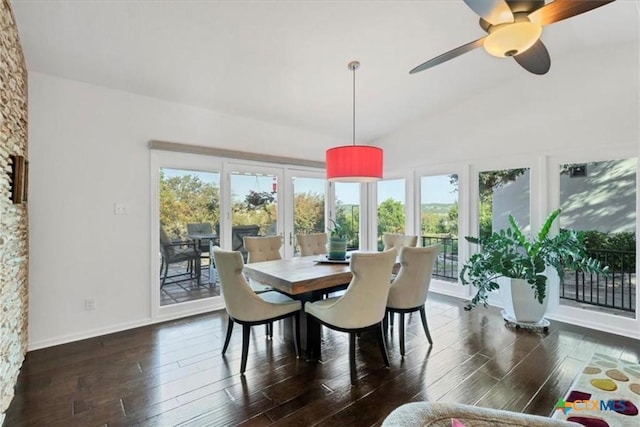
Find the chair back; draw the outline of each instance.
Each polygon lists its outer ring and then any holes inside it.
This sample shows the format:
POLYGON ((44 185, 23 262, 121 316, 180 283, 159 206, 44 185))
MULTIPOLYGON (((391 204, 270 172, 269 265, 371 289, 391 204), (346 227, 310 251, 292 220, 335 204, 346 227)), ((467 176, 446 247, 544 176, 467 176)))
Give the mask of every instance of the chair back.
POLYGON ((409 235, 388 233, 384 233, 382 238, 383 238, 384 250, 395 249, 397 254, 401 247, 416 247, 418 238, 417 236, 409 235))
POLYGON ((160 249, 162 256, 166 259, 170 259, 175 252, 173 245, 172 247, 172 242, 162 226, 160 226, 160 249))
POLYGON ((296 234, 296 241, 300 251, 300 256, 307 256, 325 254, 327 253, 327 233, 312 233, 310 234, 296 234))
POLYGON ((258 236, 260 229, 260 225, 240 225, 232 226, 232 250, 241 252, 245 261, 246 261, 248 255, 246 249, 244 245, 244 236, 258 236))
POLYGON ((244 236, 244 246, 246 249, 248 254, 247 263, 261 262, 264 261, 278 260, 282 259, 280 248, 282 244, 282 240, 281 236, 276 236, 256 237, 244 236))
POLYGON ((374 253, 353 253, 351 258, 350 267, 353 277, 343 296, 337 299, 332 308, 331 323, 342 328, 351 329, 368 327, 382 321, 386 310, 386 304, 390 286, 389 277, 391 276, 396 257, 394 250, 374 253))
POLYGON ((400 270, 392 284, 389 294, 387 306, 395 308, 404 308, 408 309, 422 306, 425 302, 428 294, 434 263, 439 251, 439 245, 424 247, 403 247, 400 251, 400 270))
POLYGON ((216 246, 213 249, 213 255, 220 283, 222 294, 224 300, 227 313, 234 319, 242 321, 251 321, 260 320, 263 316, 269 305, 252 290, 243 273, 244 262, 240 251, 224 251, 216 246))
POLYGON ((190 234, 213 234, 213 230, 211 224, 209 223, 188 223, 187 226, 187 233, 190 234))
MULTIPOLYGON (((205 235, 213 235, 213 229, 210 223, 187 223, 187 235, 194 235, 198 234, 205 235)), ((210 252, 210 239, 201 239, 200 242, 200 246, 199 250, 202 252, 210 252)))

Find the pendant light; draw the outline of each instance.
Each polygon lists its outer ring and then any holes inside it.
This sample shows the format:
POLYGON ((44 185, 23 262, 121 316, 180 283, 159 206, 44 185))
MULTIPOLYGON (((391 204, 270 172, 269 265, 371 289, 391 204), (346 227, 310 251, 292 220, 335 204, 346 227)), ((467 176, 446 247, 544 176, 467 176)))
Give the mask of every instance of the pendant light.
POLYGON ((381 148, 364 145, 356 145, 355 140, 355 72, 361 64, 357 61, 353 61, 348 64, 349 70, 353 71, 353 137, 352 145, 339 146, 326 150, 326 176, 329 181, 354 182, 372 182, 382 179, 383 152, 381 148))

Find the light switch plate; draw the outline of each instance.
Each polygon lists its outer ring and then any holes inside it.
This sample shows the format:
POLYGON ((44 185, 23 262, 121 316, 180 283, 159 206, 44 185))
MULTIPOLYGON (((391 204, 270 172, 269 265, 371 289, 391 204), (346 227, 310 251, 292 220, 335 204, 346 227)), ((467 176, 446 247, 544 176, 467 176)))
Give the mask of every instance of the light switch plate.
POLYGON ((123 203, 114 203, 114 214, 117 215, 128 215, 129 213, 129 207, 127 204, 123 203))

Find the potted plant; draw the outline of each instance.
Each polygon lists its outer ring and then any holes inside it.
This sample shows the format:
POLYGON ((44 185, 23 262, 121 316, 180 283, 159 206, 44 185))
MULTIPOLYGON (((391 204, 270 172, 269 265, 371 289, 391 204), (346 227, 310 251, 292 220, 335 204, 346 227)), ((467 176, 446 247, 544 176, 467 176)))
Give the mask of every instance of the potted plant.
POLYGON ((328 252, 328 258, 331 260, 346 260, 347 234, 347 230, 332 219, 329 219, 332 225, 332 228, 328 230, 330 234, 328 252))
POLYGON ((560 213, 560 208, 550 214, 535 238, 528 238, 522 231, 513 216, 509 216, 509 228, 500 230, 484 238, 466 237, 466 240, 481 247, 480 252, 472 255, 462 268, 460 278, 463 285, 471 284, 477 288, 476 294, 465 308, 469 310, 481 303, 486 307, 488 293, 500 288, 497 280, 502 277, 510 279, 510 286, 506 289, 501 289, 501 294, 505 294, 503 315, 505 319, 526 323, 537 323, 543 320, 548 300, 548 278, 545 272, 551 266, 562 280, 566 269, 606 275, 609 267, 602 267, 598 261, 588 256, 585 250, 584 232, 572 230, 563 230, 554 237, 549 237, 551 226, 560 213))

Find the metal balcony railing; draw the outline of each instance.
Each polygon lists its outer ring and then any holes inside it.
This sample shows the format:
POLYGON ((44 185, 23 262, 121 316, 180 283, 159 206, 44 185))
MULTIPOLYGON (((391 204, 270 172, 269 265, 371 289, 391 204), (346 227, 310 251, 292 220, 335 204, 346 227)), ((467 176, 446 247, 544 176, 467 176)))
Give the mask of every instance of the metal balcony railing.
POLYGON ((439 245, 440 248, 438 256, 435 263, 432 275, 439 278, 447 281, 456 282, 458 281, 458 238, 451 236, 421 236, 423 246, 439 245))
POLYGON ((580 303, 632 312, 635 312, 636 288, 636 251, 602 250, 590 250, 589 255, 598 260, 604 265, 609 267, 609 275, 605 277, 595 274, 591 274, 580 271, 566 271, 564 280, 560 288, 560 298, 574 301, 580 303))

